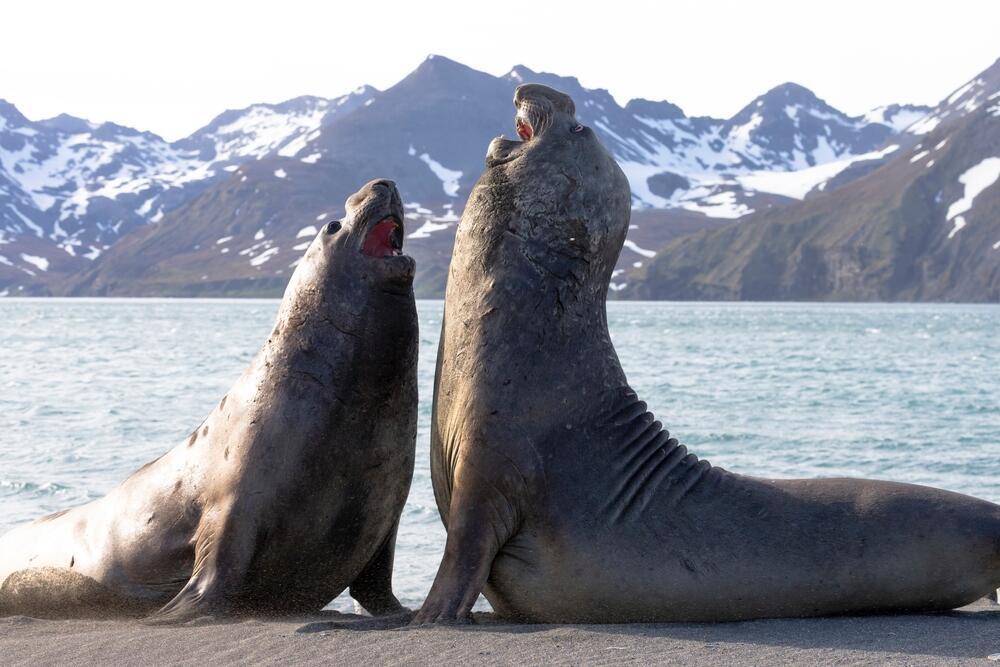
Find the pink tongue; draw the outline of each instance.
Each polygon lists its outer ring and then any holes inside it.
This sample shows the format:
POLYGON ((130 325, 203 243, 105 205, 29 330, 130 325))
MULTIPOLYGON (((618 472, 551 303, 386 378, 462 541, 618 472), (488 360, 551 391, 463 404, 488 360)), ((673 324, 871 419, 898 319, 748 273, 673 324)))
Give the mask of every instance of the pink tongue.
POLYGON ((385 221, 377 224, 368 234, 363 245, 362 252, 367 255, 378 258, 392 255, 393 251, 392 245, 390 239, 396 225, 394 221, 385 221))

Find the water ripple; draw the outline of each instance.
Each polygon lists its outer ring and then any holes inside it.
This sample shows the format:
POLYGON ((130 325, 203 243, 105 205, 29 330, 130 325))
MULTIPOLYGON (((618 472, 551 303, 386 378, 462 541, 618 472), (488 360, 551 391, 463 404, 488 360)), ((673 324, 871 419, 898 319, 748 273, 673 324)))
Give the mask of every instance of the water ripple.
MULTIPOLYGON (((930 305, 612 303, 607 314, 618 353, 634 388, 676 437, 700 455, 732 471, 769 477, 864 476, 928 484, 1000 501, 1000 306, 930 305)), ((278 302, 265 300, 17 300, 0 300, 0 499, 0 532, 16 524, 102 495, 133 471, 183 439, 225 393, 269 333, 278 302)), ((429 588, 445 541, 430 483, 428 453, 431 390, 442 307, 440 300, 419 302, 420 331, 418 454, 412 491, 401 522, 394 585, 404 604, 417 605, 429 588)), ((339 600, 336 608, 351 609, 350 602, 339 600)))

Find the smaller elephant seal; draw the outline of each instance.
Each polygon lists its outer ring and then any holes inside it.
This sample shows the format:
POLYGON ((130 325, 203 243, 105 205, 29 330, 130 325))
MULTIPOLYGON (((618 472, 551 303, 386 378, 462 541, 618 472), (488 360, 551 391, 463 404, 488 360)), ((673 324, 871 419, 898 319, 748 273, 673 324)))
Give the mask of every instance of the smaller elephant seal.
POLYGON ((447 288, 431 422, 431 471, 436 500, 448 533, 445 551, 430 593, 413 623, 465 622, 481 590, 501 617, 544 623, 708 621, 950 609, 984 596, 1000 582, 1000 506, 954 493, 913 485, 854 479, 773 480, 734 475, 697 458, 668 433, 629 387, 607 329, 606 302, 609 280, 626 236, 630 212, 630 185, 592 131, 576 122, 573 100, 558 91, 530 83, 515 91, 516 129, 523 142, 495 139, 487 154, 487 169, 474 188, 458 228, 447 288))
POLYGON ((272 333, 245 372, 203 423, 184 442, 138 471, 103 498, 18 527, 0 539, 0 614, 51 617, 144 615, 159 609, 150 620, 175 623, 201 616, 315 613, 346 589, 372 615, 404 611, 391 589, 395 536, 413 474, 416 430, 417 320, 412 285, 415 261, 402 254, 403 207, 394 183, 375 179, 347 200, 345 220, 327 223, 309 247, 287 286, 272 333))

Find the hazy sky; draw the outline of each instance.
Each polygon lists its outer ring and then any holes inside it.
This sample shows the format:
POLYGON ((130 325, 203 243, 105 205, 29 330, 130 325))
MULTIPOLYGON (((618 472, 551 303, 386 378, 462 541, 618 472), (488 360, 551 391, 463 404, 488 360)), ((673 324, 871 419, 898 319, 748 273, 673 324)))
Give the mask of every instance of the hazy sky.
POLYGON ((334 97, 367 82, 383 90, 402 78, 433 52, 499 76, 515 64, 579 78, 584 86, 607 88, 622 103, 633 97, 671 100, 691 115, 729 116, 765 89, 786 81, 800 82, 833 105, 853 115, 892 101, 933 104, 1000 57, 1000 3, 995 0, 950 0, 945 4, 909 1, 765 2, 711 0, 692 2, 621 0, 576 3, 439 1, 429 2, 251 2, 198 1, 140 2, 22 0, 3 4, 0 55, 0 94, 33 120, 64 112, 98 121, 111 120, 176 139, 191 132, 225 109, 309 94, 334 97))

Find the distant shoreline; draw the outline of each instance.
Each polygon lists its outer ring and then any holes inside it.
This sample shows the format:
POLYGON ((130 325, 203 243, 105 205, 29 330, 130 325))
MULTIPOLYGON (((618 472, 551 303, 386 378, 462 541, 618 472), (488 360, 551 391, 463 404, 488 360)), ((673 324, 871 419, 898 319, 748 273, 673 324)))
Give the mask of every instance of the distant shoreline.
MULTIPOLYGON (((774 305, 807 306, 825 305, 836 306, 982 306, 987 307, 1000 306, 1000 302, 972 301, 854 301, 820 300, 667 300, 614 298, 610 294, 608 304, 662 304, 695 305, 700 304, 724 306, 745 305, 774 305)), ((7 302, 155 302, 277 302, 282 297, 279 293, 275 296, 46 296, 39 295, 21 296, 12 295, 0 297, 0 304, 7 302)), ((419 302, 444 302, 444 296, 419 296, 415 298, 419 302)))

